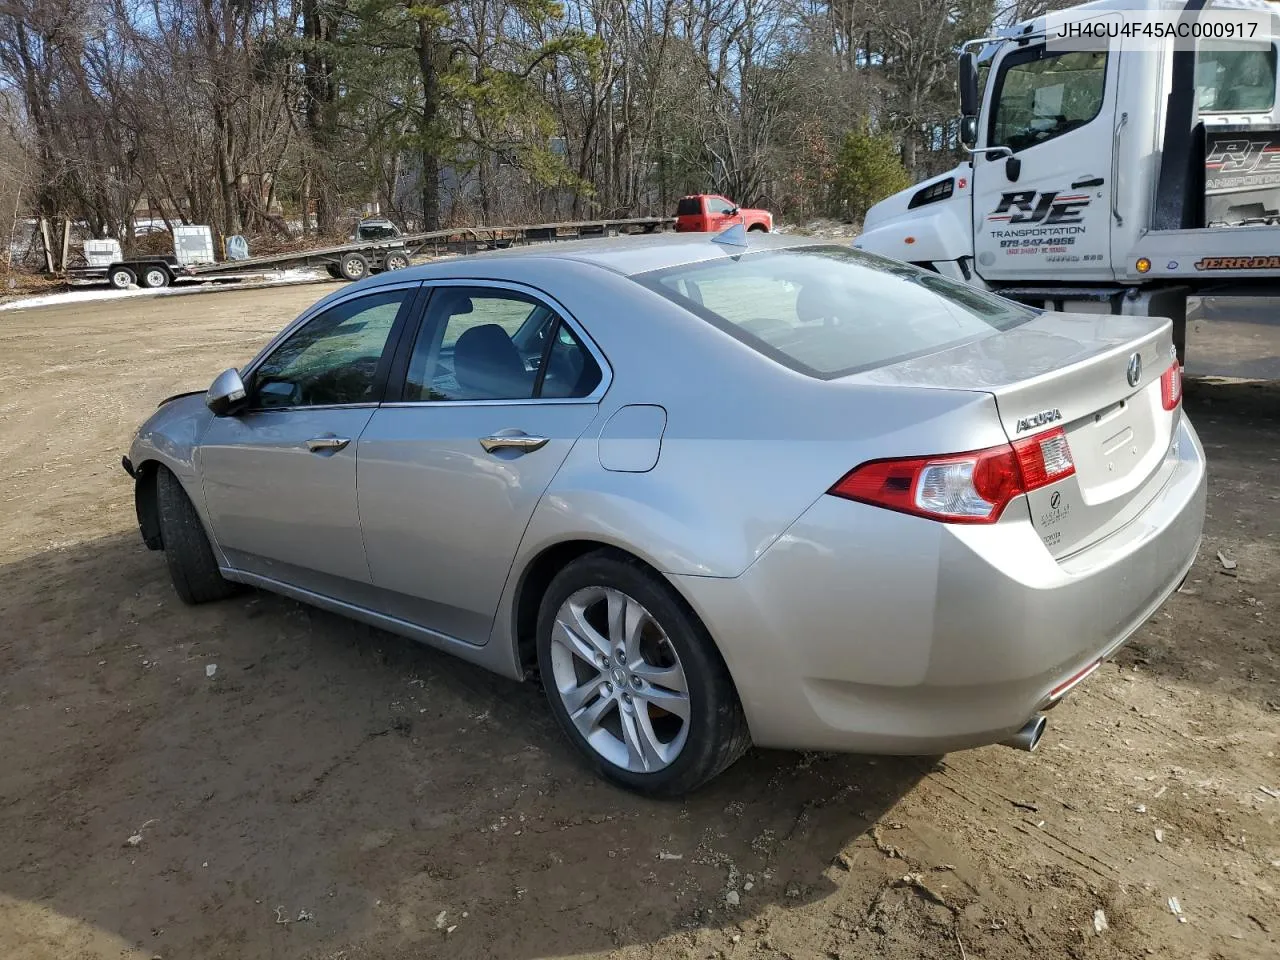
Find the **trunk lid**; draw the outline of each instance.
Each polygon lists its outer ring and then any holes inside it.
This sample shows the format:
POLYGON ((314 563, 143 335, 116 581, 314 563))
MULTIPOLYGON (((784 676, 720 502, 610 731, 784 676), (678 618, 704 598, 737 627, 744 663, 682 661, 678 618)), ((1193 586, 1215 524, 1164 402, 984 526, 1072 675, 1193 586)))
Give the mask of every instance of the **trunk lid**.
POLYGON ((1046 313, 1026 324, 935 353, 855 375, 851 380, 889 385, 988 392, 993 395, 1005 433, 1013 441, 1059 427, 1065 431, 1075 467, 1074 475, 1026 495, 1030 517, 1051 555, 1060 558, 1088 546, 1129 522, 1162 487, 1181 408, 1164 410, 1160 379, 1174 361, 1171 321, 1162 318, 1046 313))

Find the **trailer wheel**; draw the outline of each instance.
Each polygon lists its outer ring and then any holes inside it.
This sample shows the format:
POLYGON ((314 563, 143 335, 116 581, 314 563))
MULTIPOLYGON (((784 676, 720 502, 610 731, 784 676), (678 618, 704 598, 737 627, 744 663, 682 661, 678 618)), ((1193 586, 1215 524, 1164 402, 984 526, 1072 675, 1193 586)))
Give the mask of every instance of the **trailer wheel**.
POLYGON ((336 265, 330 263, 325 265, 325 269, 329 276, 335 279, 342 279, 343 275, 342 274, 336 265))
POLYGON ((170 281, 168 272, 160 266, 153 265, 144 268, 141 278, 141 285, 146 288, 153 289, 166 287, 170 281))
POLYGON ((403 269, 410 266, 410 260, 406 253, 399 252, 393 252, 384 257, 383 266, 384 271, 390 271, 403 269))
POLYGON ((357 281, 367 276, 369 271, 367 258, 358 253, 351 253, 343 256, 339 263, 339 267, 342 277, 350 281, 357 281))
POLYGON ((116 266, 111 269, 108 276, 109 281, 112 287, 119 290, 124 290, 136 284, 136 277, 134 273, 130 268, 123 266, 116 266))

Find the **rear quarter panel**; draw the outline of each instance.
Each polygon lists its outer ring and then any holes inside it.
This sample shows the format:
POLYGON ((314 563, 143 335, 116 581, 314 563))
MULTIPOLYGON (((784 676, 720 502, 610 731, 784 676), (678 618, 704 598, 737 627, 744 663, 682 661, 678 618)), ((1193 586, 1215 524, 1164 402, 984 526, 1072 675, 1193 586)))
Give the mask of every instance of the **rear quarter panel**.
MULTIPOLYGON (((551 545, 587 538, 624 548, 670 576, 735 577, 743 573, 816 500, 857 463, 878 457, 972 449, 1006 441, 990 396, 980 393, 874 387, 814 379, 783 367, 635 282, 592 265, 558 262, 555 295, 596 341, 614 371, 613 382, 592 425, 575 445, 536 508, 518 550, 504 597, 509 612, 514 586, 531 560, 551 545), (599 430, 620 407, 630 404, 660 404, 667 413, 658 464, 645 473, 608 472, 600 465, 599 430)), ((535 285, 545 280, 534 261, 512 265, 511 277, 535 285)))

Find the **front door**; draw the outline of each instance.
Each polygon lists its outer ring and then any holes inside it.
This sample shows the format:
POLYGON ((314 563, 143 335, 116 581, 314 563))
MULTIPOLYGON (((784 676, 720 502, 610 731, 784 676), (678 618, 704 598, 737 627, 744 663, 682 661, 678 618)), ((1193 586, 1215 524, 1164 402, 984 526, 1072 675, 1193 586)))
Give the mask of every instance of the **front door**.
POLYGON ((359 509, 371 573, 381 607, 394 615, 472 644, 485 644, 513 559, 534 508, 580 435, 596 416, 604 369, 584 338, 546 301, 520 289, 470 284, 441 286, 433 291, 410 353, 399 402, 387 402, 375 412, 359 443, 359 509))
POLYGON ((341 595, 352 582, 368 584, 370 579, 362 542, 356 500, 356 454, 358 438, 367 426, 383 391, 390 362, 388 347, 399 316, 406 314, 418 286, 414 285, 358 296, 335 304, 298 328, 247 375, 249 396, 243 413, 214 419, 200 445, 198 459, 212 529, 230 564, 239 569, 330 595, 341 595))
POLYGON ((1035 283, 1112 279, 1110 252, 1114 89, 1118 61, 1103 51, 1056 52, 1040 44, 1008 52, 997 64, 988 88, 984 147, 1008 147, 1013 156, 974 153, 973 212, 976 271, 984 280, 1035 283))
POLYGON ((739 222, 741 218, 734 213, 736 207, 732 202, 721 196, 713 195, 706 198, 708 221, 708 231, 713 232, 719 232, 739 222))

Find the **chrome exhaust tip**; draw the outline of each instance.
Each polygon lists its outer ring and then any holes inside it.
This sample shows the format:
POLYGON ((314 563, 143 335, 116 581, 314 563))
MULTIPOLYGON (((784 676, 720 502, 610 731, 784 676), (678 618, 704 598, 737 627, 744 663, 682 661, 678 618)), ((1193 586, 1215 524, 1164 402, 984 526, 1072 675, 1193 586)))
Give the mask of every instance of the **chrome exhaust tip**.
POLYGON ((1047 718, 1042 714, 1038 713, 1029 720, 1014 736, 1000 743, 1005 746, 1029 752, 1035 750, 1043 734, 1047 724, 1047 718))

